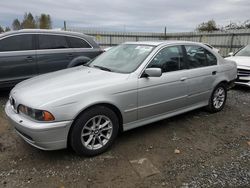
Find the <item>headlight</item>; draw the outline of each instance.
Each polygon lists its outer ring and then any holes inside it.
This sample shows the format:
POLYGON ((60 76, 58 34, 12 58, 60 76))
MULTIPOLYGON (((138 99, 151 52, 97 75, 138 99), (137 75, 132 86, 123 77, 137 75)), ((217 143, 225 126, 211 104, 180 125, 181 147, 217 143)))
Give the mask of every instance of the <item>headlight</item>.
POLYGON ((55 120, 54 116, 49 112, 48 111, 33 109, 23 105, 19 105, 18 110, 20 112, 32 118, 33 119, 40 121, 51 121, 55 120))

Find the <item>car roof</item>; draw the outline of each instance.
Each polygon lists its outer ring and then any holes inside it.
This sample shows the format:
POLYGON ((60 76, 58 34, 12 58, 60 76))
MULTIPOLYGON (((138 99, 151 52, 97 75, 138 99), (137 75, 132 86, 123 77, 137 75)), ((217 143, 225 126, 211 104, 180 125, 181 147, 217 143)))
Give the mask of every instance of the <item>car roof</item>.
POLYGON ((162 45, 177 44, 202 44, 198 42, 185 41, 179 40, 163 40, 161 41, 145 41, 129 42, 125 42, 125 44, 130 44, 145 45, 157 46, 162 45))
POLYGON ((89 38, 91 36, 86 35, 82 33, 75 32, 69 31, 58 30, 48 29, 21 29, 21 30, 5 32, 5 33, 0 34, 0 37, 2 37, 15 34, 23 34, 32 33, 49 34, 60 34, 71 35, 83 37, 89 38))
POLYGON ((34 34, 32 33, 41 34, 50 34, 67 35, 82 38, 86 40, 90 43, 92 47, 96 48, 100 48, 99 46, 94 40, 92 36, 86 35, 82 33, 75 32, 69 31, 58 30, 48 29, 21 29, 21 30, 5 32, 5 33, 0 34, 0 38, 7 37, 12 35, 21 34, 34 34))

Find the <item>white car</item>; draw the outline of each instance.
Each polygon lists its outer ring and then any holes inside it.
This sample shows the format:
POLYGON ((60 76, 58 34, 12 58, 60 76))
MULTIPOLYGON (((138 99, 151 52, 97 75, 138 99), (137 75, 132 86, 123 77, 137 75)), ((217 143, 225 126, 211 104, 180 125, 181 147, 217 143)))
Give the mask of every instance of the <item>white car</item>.
POLYGON ((229 56, 231 56, 224 59, 231 60, 235 61, 237 65, 238 75, 237 79, 235 83, 239 85, 244 85, 250 87, 250 45, 248 45, 243 48, 242 48, 234 54, 231 52, 230 51, 229 56))

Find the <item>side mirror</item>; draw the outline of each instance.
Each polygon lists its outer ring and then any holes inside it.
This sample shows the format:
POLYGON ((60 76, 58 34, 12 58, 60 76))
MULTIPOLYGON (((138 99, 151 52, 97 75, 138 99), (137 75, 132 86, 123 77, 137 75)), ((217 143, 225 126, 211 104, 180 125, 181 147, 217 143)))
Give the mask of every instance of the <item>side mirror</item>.
POLYGON ((228 56, 233 56, 233 54, 235 53, 232 52, 228 53, 228 56))
POLYGON ((161 68, 147 68, 146 70, 145 68, 144 74, 148 77, 161 77, 162 73, 162 72, 161 68))

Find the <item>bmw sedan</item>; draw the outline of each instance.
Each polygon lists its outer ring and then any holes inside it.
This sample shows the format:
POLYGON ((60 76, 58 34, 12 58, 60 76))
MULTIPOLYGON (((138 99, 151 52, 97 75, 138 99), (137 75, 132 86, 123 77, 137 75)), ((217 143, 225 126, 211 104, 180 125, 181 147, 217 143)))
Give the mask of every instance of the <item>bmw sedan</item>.
POLYGON ((122 44, 109 50, 83 66, 77 67, 43 75, 21 82, 12 89, 9 100, 6 105, 5 111, 16 131, 27 143, 44 150, 53 150, 72 147, 74 151, 80 155, 94 156, 105 151, 112 145, 119 131, 125 131, 205 106, 210 112, 218 112, 222 110, 227 98, 227 91, 232 85, 237 75, 236 64, 232 61, 224 60, 220 55, 201 43, 178 41, 162 41, 158 42, 130 42, 122 44))

